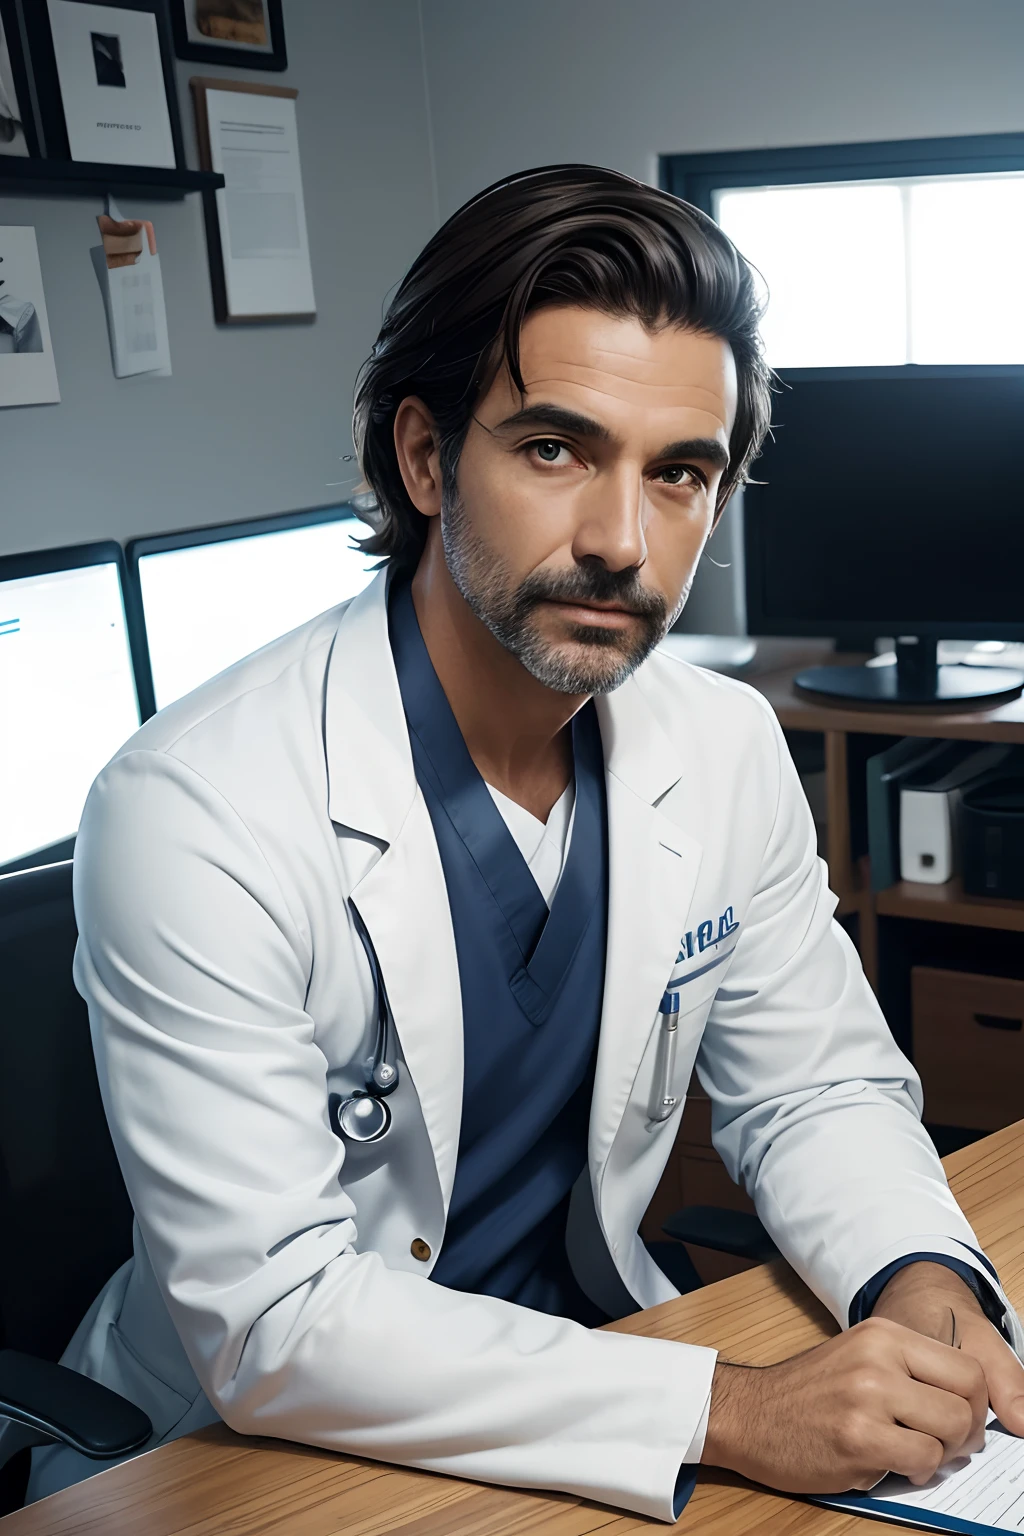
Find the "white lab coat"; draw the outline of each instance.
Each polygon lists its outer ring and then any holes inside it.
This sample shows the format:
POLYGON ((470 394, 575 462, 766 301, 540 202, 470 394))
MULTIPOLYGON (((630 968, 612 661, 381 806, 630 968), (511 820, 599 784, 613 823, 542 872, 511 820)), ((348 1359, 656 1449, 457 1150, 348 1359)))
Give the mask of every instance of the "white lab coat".
MULTIPOLYGON (((676 1476, 708 1402, 715 1352, 675 1342, 591 1332, 574 1323, 431 1283, 456 1167, 462 1102, 462 1025, 458 971, 445 884, 428 813, 416 783, 387 632, 383 576, 360 596, 252 656, 149 721, 100 775, 87 803, 76 855, 77 982, 90 1007, 102 1094, 137 1219, 135 1258, 114 1277, 79 1329, 66 1360, 132 1397, 153 1418, 157 1442, 220 1416, 234 1428, 502 1484, 563 1490, 669 1520, 676 1476), (396 1019, 401 1077, 390 1135, 378 1144, 344 1146, 328 1126, 328 1092, 359 1088, 376 1026, 370 976, 346 900, 352 895, 371 934, 396 1019), (432 1251, 426 1263, 410 1251, 417 1237, 432 1251)), ((843 1325, 856 1290, 892 1258, 923 1248, 968 1260, 976 1244, 920 1123, 919 1081, 887 1031, 850 942, 837 924, 807 805, 772 711, 752 689, 657 654, 616 692, 597 701, 606 763, 611 886, 605 991, 586 1169, 573 1194, 567 1245, 581 1286, 613 1316, 675 1295, 636 1234, 673 1145, 693 1064, 713 1103, 714 1144, 789 1261, 843 1325), (673 1088, 681 1104, 663 1123, 650 1119, 663 992, 683 980, 673 1088)), ((35 1496, 89 1470, 63 1450, 37 1454, 35 1496)))

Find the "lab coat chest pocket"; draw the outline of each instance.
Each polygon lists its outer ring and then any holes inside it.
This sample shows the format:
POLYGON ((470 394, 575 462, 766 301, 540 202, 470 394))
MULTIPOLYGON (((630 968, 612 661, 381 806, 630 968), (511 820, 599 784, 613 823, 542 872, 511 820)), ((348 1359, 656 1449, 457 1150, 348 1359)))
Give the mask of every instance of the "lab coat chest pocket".
POLYGON ((676 1123, 677 1112, 684 1101, 707 1015, 714 996, 713 992, 690 1009, 682 1007, 678 992, 666 991, 646 1052, 636 1087, 635 1098, 650 1131, 671 1120, 676 1123))
POLYGON ((739 927, 728 908, 718 934, 709 934, 703 952, 692 943, 693 935, 687 933, 663 995, 657 1022, 644 1059, 650 1062, 644 1075, 650 1085, 646 1105, 649 1129, 653 1129, 673 1117, 683 1102, 706 1021, 719 989, 728 971, 739 927))
POLYGON ((676 1001, 669 1006, 680 1015, 707 1014, 728 971, 739 937, 741 926, 732 906, 726 906, 715 922, 709 919, 697 924, 683 934, 674 967, 666 985, 666 999, 673 996, 676 1001))

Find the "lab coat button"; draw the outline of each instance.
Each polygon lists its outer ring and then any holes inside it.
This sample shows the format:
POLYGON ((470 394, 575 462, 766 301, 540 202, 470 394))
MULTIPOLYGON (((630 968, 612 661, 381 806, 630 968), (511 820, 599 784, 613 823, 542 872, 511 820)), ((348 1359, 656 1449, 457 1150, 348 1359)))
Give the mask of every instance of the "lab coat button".
POLYGON ((410 1249, 412 1256, 416 1259, 425 1262, 430 1260, 431 1256, 431 1247, 421 1238, 418 1237, 413 1239, 410 1249))

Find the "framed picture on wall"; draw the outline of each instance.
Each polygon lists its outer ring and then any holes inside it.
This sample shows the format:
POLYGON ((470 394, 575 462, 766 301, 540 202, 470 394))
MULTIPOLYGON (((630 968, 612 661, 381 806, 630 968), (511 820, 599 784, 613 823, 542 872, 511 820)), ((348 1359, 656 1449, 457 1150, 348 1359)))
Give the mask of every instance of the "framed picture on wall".
POLYGON ((314 320, 316 312, 299 152, 295 89, 267 83, 195 77, 190 82, 195 105, 200 164, 225 176, 225 187, 204 198, 215 317, 218 323, 314 320))
POLYGON ((0 0, 0 156, 36 157, 42 153, 33 106, 33 95, 29 77, 22 18, 19 0, 0 0))
POLYGON ((172 43, 164 0, 33 0, 26 13, 31 60, 49 156, 93 163, 185 169, 185 162, 177 104, 172 43))
POLYGON ((60 397, 47 317, 35 229, 29 226, 0 226, 0 407, 59 402, 60 397))
POLYGON ((179 58, 214 64, 266 70, 282 70, 288 67, 281 0, 170 0, 175 50, 179 58))

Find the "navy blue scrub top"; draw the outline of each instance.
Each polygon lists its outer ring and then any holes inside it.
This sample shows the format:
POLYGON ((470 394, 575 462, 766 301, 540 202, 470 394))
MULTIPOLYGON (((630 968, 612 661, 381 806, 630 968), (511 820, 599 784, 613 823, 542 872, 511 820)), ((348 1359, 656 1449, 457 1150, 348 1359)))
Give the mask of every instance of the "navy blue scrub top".
POLYGON ((495 1296, 594 1326, 608 1317, 584 1295, 569 1266, 564 1240, 571 1188, 587 1165, 587 1137, 603 997, 608 895, 608 856, 603 754, 596 713, 590 703, 572 721, 576 800, 570 846, 550 911, 469 753, 420 633, 409 584, 394 585, 390 597, 391 641, 417 776, 433 825, 448 891, 460 975, 464 1045, 464 1089, 459 1151, 445 1237, 431 1278, 453 1289, 495 1296))

